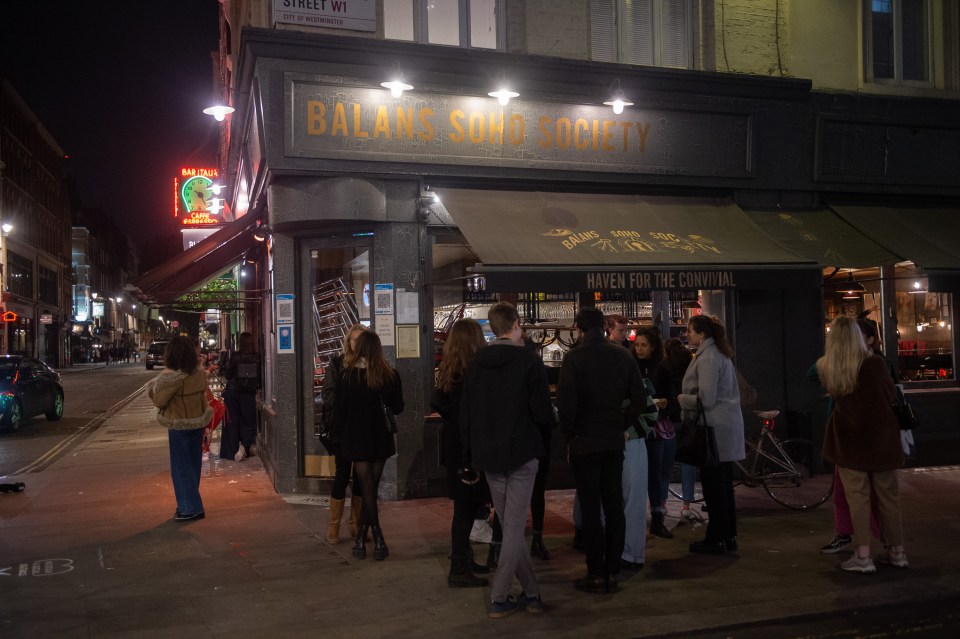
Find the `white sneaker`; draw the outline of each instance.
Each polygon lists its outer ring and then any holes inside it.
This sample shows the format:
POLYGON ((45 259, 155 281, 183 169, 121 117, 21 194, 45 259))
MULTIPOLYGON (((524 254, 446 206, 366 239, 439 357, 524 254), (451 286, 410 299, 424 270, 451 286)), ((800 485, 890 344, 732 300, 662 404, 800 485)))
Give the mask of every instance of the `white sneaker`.
POLYGON ((860 558, 855 552, 852 557, 840 564, 840 568, 845 571, 852 572, 856 572, 866 574, 871 574, 876 572, 876 567, 873 561, 870 557, 860 558))
POLYGON ((883 553, 878 557, 878 561, 883 564, 890 565, 899 568, 908 568, 909 564, 905 552, 901 550, 898 554, 889 547, 885 547, 883 553))
POLYGON ((203 452, 202 457, 202 461, 204 462, 209 461, 210 457, 210 453, 208 450, 207 452, 203 452))
POLYGON ((248 456, 247 452, 244 446, 241 445, 235 455, 235 461, 239 462, 245 460, 248 456))
POLYGON ((474 521, 469 538, 472 542, 489 544, 492 540, 492 533, 493 533, 491 524, 486 519, 478 519, 474 521))
POLYGON ((681 510, 680 516, 684 519, 693 519, 694 517, 689 505, 684 505, 681 510))

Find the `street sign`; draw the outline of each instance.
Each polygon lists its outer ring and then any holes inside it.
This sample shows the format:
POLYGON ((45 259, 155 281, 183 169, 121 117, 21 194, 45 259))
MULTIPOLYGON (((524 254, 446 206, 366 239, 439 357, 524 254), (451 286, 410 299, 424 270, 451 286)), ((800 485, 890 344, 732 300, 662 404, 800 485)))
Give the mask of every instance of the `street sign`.
POLYGON ((174 328, 178 328, 179 326, 179 321, 177 320, 172 320, 171 323, 171 327, 174 328))
POLYGON ((52 324, 53 322, 53 318, 52 314, 41 314, 40 317, 40 323, 43 324, 52 324))

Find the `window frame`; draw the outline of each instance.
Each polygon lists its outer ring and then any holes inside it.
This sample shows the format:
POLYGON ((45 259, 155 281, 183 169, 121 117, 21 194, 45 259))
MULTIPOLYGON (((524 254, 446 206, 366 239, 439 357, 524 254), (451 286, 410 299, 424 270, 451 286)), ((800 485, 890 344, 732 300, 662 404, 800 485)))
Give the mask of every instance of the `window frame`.
MULTIPOLYGON (((496 48, 473 46, 471 42, 471 31, 470 0, 458 0, 458 20, 459 32, 457 45, 449 45, 430 42, 429 37, 429 18, 427 5, 430 0, 411 0, 412 8, 413 42, 438 46, 455 46, 468 49, 494 50, 501 51, 505 50, 506 32, 505 8, 506 0, 494 0, 494 8, 496 23, 496 48)), ((384 39, 395 39, 388 38, 384 32, 384 39)))
MULTIPOLYGON (((614 36, 615 40, 615 59, 613 63, 662 68, 693 69, 695 64, 694 37, 694 17, 695 5, 689 0, 682 0, 686 6, 686 12, 684 30, 686 41, 684 47, 686 58, 686 66, 665 66, 663 62, 664 56, 663 46, 664 14, 663 3, 668 0, 641 0, 650 6, 653 26, 653 62, 649 64, 642 62, 633 62, 628 60, 629 53, 626 49, 628 26, 623 18, 627 11, 625 6, 626 0, 612 0, 614 13, 613 19, 615 26, 614 36)), ((590 49, 591 59, 595 59, 593 42, 591 37, 590 49)))
POLYGON ((889 0, 892 6, 894 43, 893 44, 893 61, 894 73, 892 78, 874 78, 873 35, 873 0, 862 0, 863 19, 862 23, 863 29, 864 83, 869 84, 924 88, 934 87, 934 27, 933 12, 930 0, 922 0, 926 27, 926 36, 924 44, 926 51, 926 80, 908 80, 903 78, 903 41, 902 8, 904 0, 889 0))

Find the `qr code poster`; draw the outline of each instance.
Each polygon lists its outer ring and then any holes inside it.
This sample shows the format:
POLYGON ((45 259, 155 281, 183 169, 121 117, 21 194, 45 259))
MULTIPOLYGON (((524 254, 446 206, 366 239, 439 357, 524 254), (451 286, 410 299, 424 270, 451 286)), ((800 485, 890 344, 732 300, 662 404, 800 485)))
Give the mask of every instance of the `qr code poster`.
POLYGON ((294 322, 294 294, 276 294, 276 320, 277 324, 288 324, 294 322))
POLYGON ((391 282, 390 284, 375 284, 374 289, 374 306, 376 315, 394 315, 394 286, 391 282))

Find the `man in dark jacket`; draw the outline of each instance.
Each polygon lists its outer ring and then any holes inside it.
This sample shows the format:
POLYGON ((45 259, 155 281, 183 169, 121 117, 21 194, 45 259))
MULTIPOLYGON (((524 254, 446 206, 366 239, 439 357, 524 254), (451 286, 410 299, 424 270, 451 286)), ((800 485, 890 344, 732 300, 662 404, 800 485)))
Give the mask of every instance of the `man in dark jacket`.
POLYGON ((492 618, 502 617, 523 608, 531 612, 543 612, 543 607, 532 563, 525 549, 524 529, 538 465, 538 457, 545 453, 540 426, 554 423, 546 372, 542 362, 535 352, 523 347, 517 309, 510 304, 501 302, 493 306, 488 314, 489 325, 497 338, 492 344, 479 350, 465 372, 460 411, 460 428, 464 451, 463 459, 472 467, 485 472, 493 502, 501 522, 503 538, 497 570, 492 579, 491 603, 487 614, 492 618), (523 594, 518 601, 509 596, 515 575, 523 588, 523 594))
POLYGON ((575 588, 592 592, 612 592, 616 590, 625 530, 623 505, 622 478, 625 432, 646 405, 646 392, 641 382, 638 368, 629 351, 604 338, 604 317, 600 309, 582 308, 574 323, 583 336, 582 343, 567 353, 561 368, 557 395, 561 430, 566 435, 572 470, 581 504, 584 545, 586 550, 587 575, 575 581, 575 588), (606 519, 605 534, 601 518, 601 505, 606 519))

